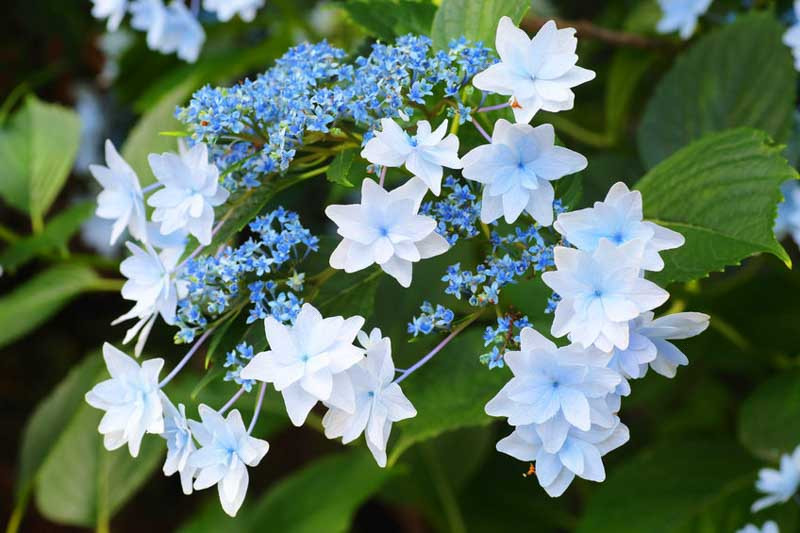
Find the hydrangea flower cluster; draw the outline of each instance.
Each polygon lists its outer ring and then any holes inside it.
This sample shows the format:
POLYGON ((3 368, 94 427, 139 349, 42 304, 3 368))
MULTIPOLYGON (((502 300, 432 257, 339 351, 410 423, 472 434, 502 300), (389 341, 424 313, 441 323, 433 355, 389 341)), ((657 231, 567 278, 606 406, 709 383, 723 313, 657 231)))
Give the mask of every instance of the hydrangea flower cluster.
POLYGON ((487 326, 484 332, 484 346, 491 347, 490 351, 481 355, 479 359, 482 364, 487 365, 489 369, 498 368, 503 368, 505 365, 503 358, 506 352, 512 350, 518 350, 520 345, 520 334, 522 329, 532 326, 527 316, 521 316, 512 313, 508 313, 497 318, 497 327, 487 326))
POLYGON ((239 283, 248 277, 262 278, 268 275, 272 278, 282 275, 286 278, 280 280, 254 281, 248 284, 250 308, 248 323, 265 319, 269 314, 283 322, 291 322, 299 310, 300 301, 296 293, 302 291, 304 275, 296 270, 297 265, 312 251, 318 251, 319 239, 302 226, 296 213, 279 208, 267 214, 256 218, 248 225, 254 235, 235 249, 227 246, 220 254, 189 259, 177 279, 187 287, 187 295, 180 300, 177 323, 180 329, 175 338, 181 342, 191 342, 197 333, 202 332, 209 322, 230 309, 240 295, 239 283))
POLYGON ((697 335, 709 325, 707 315, 683 312, 654 319, 653 312, 669 295, 643 275, 665 267, 659 252, 682 245, 681 235, 642 219, 641 195, 618 183, 592 208, 567 213, 555 196, 554 182, 586 168, 586 158, 556 144, 553 126, 527 124, 539 110, 560 111, 573 107, 573 88, 595 76, 577 65, 575 32, 547 22, 532 40, 505 16, 497 28, 498 63, 482 45, 455 40, 447 50, 434 52, 428 37, 404 36, 393 45, 375 44, 371 54, 347 63, 344 52, 324 43, 295 46, 261 77, 229 88, 203 88, 177 116, 192 130, 191 148, 148 158, 158 183, 141 189, 136 175, 109 144, 106 167, 92 168, 104 188, 97 213, 114 221, 114 241, 126 227, 139 244, 128 243, 133 255, 121 264, 128 281, 121 294, 136 305, 120 319, 138 319, 125 341, 138 336, 137 356, 158 316, 179 328, 175 342, 192 343, 186 354, 161 381, 162 358, 139 363, 107 344, 105 356, 111 379, 94 387, 85 400, 106 413, 99 428, 109 449, 127 445, 134 456, 145 433, 159 433, 167 442, 166 476, 179 473, 184 492, 217 486, 222 509, 234 516, 244 501, 249 481, 248 467, 256 467, 268 451, 268 443, 253 436, 268 384, 281 394, 290 422, 300 427, 318 403, 328 409, 321 421, 326 437, 348 443, 363 436, 379 467, 387 464, 387 446, 393 424, 417 415, 400 386, 494 305, 500 318, 483 334, 488 353, 476 357, 491 368, 509 367, 514 376, 485 407, 488 415, 506 417, 514 431, 496 445, 498 450, 524 461, 536 461, 536 477, 550 496, 561 495, 576 476, 598 482, 605 478, 602 456, 628 441, 628 430, 618 416, 622 396, 631 393, 627 380, 642 377, 649 368, 670 377, 688 359, 669 341, 697 335), (407 328, 409 336, 448 333, 434 348, 405 370, 395 369, 391 342, 377 327, 367 333, 363 316, 324 316, 314 304, 326 280, 370 268, 388 275, 404 288, 412 285, 414 264, 448 252, 454 243, 484 235, 489 254, 473 271, 452 264, 444 277, 447 293, 477 308, 463 318, 441 304, 424 303, 407 328), (326 270, 309 273, 310 291, 298 264, 320 244, 294 213, 279 208, 250 220, 247 238, 205 250, 249 193, 241 188, 280 187, 327 172, 329 161, 344 149, 358 148, 377 176, 363 179, 352 203, 325 207, 339 238, 326 270), (225 378, 241 388, 220 408, 199 405, 199 420, 187 418, 184 405, 175 406, 162 389, 183 369, 211 335, 238 320, 243 327, 264 323, 265 347, 249 336, 226 347, 225 378), (552 334, 571 342, 560 348, 534 329, 527 318, 501 306, 501 288, 536 275, 555 292, 552 334), (449 119, 472 124, 487 142, 464 150, 449 119), (509 103, 474 109, 468 85, 510 97, 509 103), (233 404, 258 385, 255 411, 247 427, 233 404), (486 112, 502 110, 516 121, 496 120, 490 136, 480 124, 486 112), (185 255, 188 234, 200 243, 185 255), (150 223, 145 218, 145 202, 155 208, 150 223), (393 183, 406 171, 404 183, 393 183))
MULTIPOLYGON (((194 63, 198 58, 206 37, 205 32, 198 20, 200 13, 200 1, 192 2, 191 10, 182 0, 173 0, 167 5, 161 0, 92 0, 93 6, 91 12, 94 17, 100 19, 107 19, 107 31, 117 31, 126 14, 131 14, 131 27, 146 33, 147 47, 163 54, 175 54, 184 61, 194 63)), ((265 0, 204 0, 202 6, 205 11, 216 14, 218 21, 227 22, 236 15, 246 22, 251 22, 255 17, 257 10, 264 6, 265 0)))
POLYGON ((425 98, 438 93, 460 104, 460 91, 473 75, 491 63, 490 51, 480 44, 461 40, 452 42, 448 49, 435 52, 429 37, 408 35, 398 39, 395 44, 374 43, 371 54, 346 63, 346 52, 325 43, 299 45, 291 49, 270 69, 256 78, 229 88, 206 87, 195 93, 188 106, 177 111, 177 117, 190 129, 194 142, 205 142, 216 146, 214 157, 220 168, 228 170, 224 184, 230 189, 256 187, 266 175, 285 171, 304 146, 315 141, 358 142, 362 133, 367 140, 380 119, 412 115, 414 104, 425 104, 425 98), (232 143, 217 144, 223 136, 236 138, 232 143))

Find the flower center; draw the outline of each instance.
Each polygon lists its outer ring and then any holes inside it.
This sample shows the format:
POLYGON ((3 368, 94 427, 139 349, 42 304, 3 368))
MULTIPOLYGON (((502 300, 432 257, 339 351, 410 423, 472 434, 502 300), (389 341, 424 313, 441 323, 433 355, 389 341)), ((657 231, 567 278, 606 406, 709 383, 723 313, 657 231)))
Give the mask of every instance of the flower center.
POLYGON ((593 296, 597 298, 601 298, 603 294, 603 292, 599 289, 595 289, 593 293, 593 296))
POLYGON ((621 244, 623 241, 623 235, 618 230, 617 232, 613 234, 612 238, 613 242, 617 244, 621 244))

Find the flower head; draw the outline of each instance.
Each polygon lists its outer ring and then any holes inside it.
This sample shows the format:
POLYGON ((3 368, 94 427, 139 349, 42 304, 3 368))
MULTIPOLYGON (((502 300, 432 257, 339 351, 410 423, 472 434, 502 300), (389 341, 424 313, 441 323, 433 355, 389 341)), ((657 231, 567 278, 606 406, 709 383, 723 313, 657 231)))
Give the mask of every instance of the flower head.
POLYGON ((164 5, 162 0, 135 0, 131 5, 130 9, 133 16, 131 24, 133 28, 147 32, 147 44, 150 49, 166 54, 176 53, 178 57, 188 62, 195 62, 205 40, 205 32, 197 19, 183 2, 179 0, 173 0, 168 7, 164 5))
POLYGON ((109 244, 113 245, 126 228, 135 238, 144 238, 146 221, 142 190, 137 175, 127 162, 121 157, 110 140, 106 140, 105 147, 106 166, 98 165, 90 165, 90 171, 103 188, 97 199, 98 204, 96 215, 101 218, 114 221, 109 244))
POLYGON ((603 202, 595 202, 593 207, 560 214, 553 227, 571 244, 581 250, 591 252, 596 249, 601 239, 606 239, 618 245, 638 239, 644 243, 641 268, 650 271, 661 271, 665 265, 658 252, 664 250, 678 248, 684 244, 685 240, 681 234, 648 221, 643 221, 642 198, 640 191, 630 191, 624 183, 618 182, 612 186, 603 202))
POLYGON ((107 30, 112 32, 117 30, 126 12, 128 0, 92 0, 93 6, 91 12, 92 16, 98 19, 108 18, 107 25, 107 30))
POLYGON ((142 438, 145 433, 161 434, 164 430, 164 422, 160 391, 158 385, 158 376, 165 362, 161 358, 146 360, 140 365, 133 359, 110 344, 106 342, 103 346, 103 356, 111 378, 96 385, 85 396, 86 402, 93 407, 106 411, 98 427, 99 432, 104 435, 104 446, 109 450, 115 450, 127 443, 130 454, 134 457, 138 456, 142 438))
POLYGON ((204 0, 203 6, 205 10, 215 12, 219 20, 223 22, 229 21, 233 16, 238 15, 244 22, 252 22, 258 9, 264 6, 265 0, 204 0))
POLYGON ((553 127, 547 123, 533 128, 527 124, 512 124, 501 118, 495 123, 491 144, 476 147, 462 158, 464 177, 484 184, 481 213, 481 220, 487 224, 503 216, 508 223, 514 223, 523 211, 527 211, 539 223, 546 226, 552 224, 554 192, 551 182, 569 174, 581 171, 587 166, 586 158, 574 151, 555 145, 555 136, 553 127))
POLYGON ((163 472, 166 476, 170 476, 179 471, 182 489, 185 495, 191 494, 194 476, 197 469, 188 465, 188 460, 191 454, 196 450, 192 436, 185 413, 185 406, 181 404, 176 408, 168 398, 162 393, 162 404, 164 412, 164 429, 162 436, 167 442, 167 456, 163 468, 163 472))
POLYGON ((187 465, 198 470, 193 489, 201 490, 217 484, 220 501, 224 511, 231 516, 235 516, 245 497, 249 482, 249 478, 246 466, 254 467, 258 465, 269 449, 269 445, 267 441, 251 437, 246 430, 238 410, 232 410, 226 418, 216 411, 202 404, 198 408, 202 423, 190 419, 189 424, 194 436, 200 445, 199 449, 190 455, 187 465))
POLYGON ((712 0, 657 0, 663 12, 663 16, 659 21, 656 28, 659 33, 671 33, 679 30, 680 37, 685 40, 690 38, 696 29, 698 18, 706 12, 711 4, 712 0))
POLYGON ((408 171, 420 178, 435 195, 440 195, 444 167, 456 169, 461 168, 461 163, 458 157, 459 138, 452 134, 447 135, 447 120, 443 121, 436 130, 432 131, 430 123, 425 120, 417 122, 417 134, 411 138, 393 119, 385 118, 381 120, 382 131, 376 132, 373 138, 368 141, 360 154, 371 163, 382 166, 397 167, 404 165, 408 171))
POLYGON ((219 171, 213 163, 209 163, 206 144, 198 144, 188 150, 182 150, 180 155, 171 153, 151 154, 148 159, 155 176, 164 187, 148 198, 148 205, 155 207, 152 217, 154 221, 161 222, 161 233, 165 235, 183 229, 196 236, 200 244, 210 244, 214 218, 213 208, 224 203, 228 199, 229 192, 219 184, 219 171))
MULTIPOLYGON (((649 367, 659 374, 671 378, 675 376, 678 366, 684 366, 688 364, 688 358, 673 344, 668 340, 677 340, 689 338, 698 335, 708 328, 710 317, 706 314, 695 312, 688 312, 674 313, 653 319, 653 313, 648 312, 642 314, 636 321, 632 330, 636 336, 645 338, 655 347, 655 357, 649 363, 649 367)), ((641 375, 643 376, 647 369, 647 365, 641 364, 641 375)))
POLYGON ((376 263, 388 274, 395 278, 404 287, 410 286, 412 278, 412 266, 414 262, 444 253, 449 247, 447 240, 436 232, 437 223, 433 218, 417 214, 426 189, 421 180, 413 178, 404 185, 388 192, 369 178, 362 181, 362 204, 327 206, 325 214, 338 225, 338 233, 344 238, 329 258, 332 268, 342 269, 349 273, 361 270, 376 263))
POLYGON ((496 35, 496 48, 501 60, 473 77, 473 85, 481 90, 510 96, 516 123, 528 123, 539 110, 555 112, 571 109, 574 104, 573 87, 594 79, 595 72, 577 66, 575 29, 567 28, 558 30, 554 21, 546 22, 532 39, 505 15, 499 22, 496 35))
POLYGON ((339 317, 323 318, 319 311, 309 304, 304 304, 293 325, 288 327, 280 323, 271 316, 264 319, 265 331, 270 350, 256 354, 250 362, 239 372, 242 379, 253 379, 273 384, 276 390, 281 391, 291 422, 297 426, 302 425, 311 409, 319 400, 351 413, 355 410, 355 398, 352 384, 344 372, 362 359, 364 351, 352 344, 364 321, 363 317, 357 316, 346 319, 339 317))
POLYGON ((355 410, 350 412, 331 406, 323 419, 326 437, 331 438, 341 437, 344 444, 351 442, 366 431, 367 445, 379 466, 386 467, 386 446, 391 430, 392 423, 416 416, 416 410, 403 393, 398 384, 394 383, 395 369, 391 355, 391 342, 387 336, 374 343, 373 334, 380 337, 380 331, 376 327, 368 339, 366 357, 347 371, 355 393, 355 410))
POLYGON ((770 506, 788 501, 797 491, 800 486, 800 445, 790 454, 783 454, 780 459, 780 465, 778 470, 767 468, 762 469, 758 472, 759 477, 756 483, 756 489, 766 495, 753 503, 751 508, 752 512, 757 512, 770 506))
POLYGON ((587 347, 593 344, 605 352, 609 352, 615 347, 627 350, 629 343, 629 322, 644 312, 658 307, 668 299, 669 293, 639 275, 644 244, 638 239, 618 246, 602 238, 593 253, 559 246, 554 249, 554 257, 557 270, 542 274, 542 280, 562 298, 557 305, 551 332, 556 337, 568 335, 571 340, 587 347))

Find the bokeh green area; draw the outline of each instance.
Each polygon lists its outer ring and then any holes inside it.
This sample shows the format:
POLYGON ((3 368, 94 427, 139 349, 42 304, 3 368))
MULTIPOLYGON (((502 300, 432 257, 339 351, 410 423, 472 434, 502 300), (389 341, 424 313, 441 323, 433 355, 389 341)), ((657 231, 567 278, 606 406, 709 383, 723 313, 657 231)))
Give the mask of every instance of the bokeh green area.
MULTIPOLYGON (((153 436, 136 462, 123 450, 106 452, 95 429, 101 415, 83 402, 83 394, 105 374, 97 351, 104 340, 119 344, 124 331, 108 326, 128 305, 96 279, 117 277, 117 259, 98 256, 74 231, 92 210, 75 201, 91 199, 91 179, 78 170, 69 175, 41 218, 46 236, 11 256, 17 266, 0 279, 0 515, 22 521, 20 531, 70 531, 95 528, 116 531, 412 531, 670 532, 730 532, 750 521, 778 520, 782 531, 800 531, 800 507, 790 503, 750 516, 757 471, 800 443, 800 271, 786 266, 800 264, 800 253, 793 242, 773 243, 758 234, 745 247, 731 242, 709 255, 709 248, 751 228, 751 219, 729 220, 710 209, 704 222, 714 230, 713 242, 699 240, 684 252, 687 261, 712 255, 700 280, 693 270, 683 270, 668 287, 672 297, 662 311, 696 310, 711 315, 711 328, 697 338, 678 342, 691 363, 670 380, 650 372, 623 401, 621 418, 630 429, 631 442, 604 457, 608 476, 602 485, 577 479, 563 497, 551 500, 528 473, 528 465, 495 451, 494 444, 511 429, 484 414, 483 406, 510 377, 508 369, 489 370, 477 361, 484 349, 480 331, 494 319, 488 313, 403 385, 420 415, 395 425, 389 445, 389 468, 378 469, 362 442, 344 447, 321 435, 319 411, 303 429, 290 428, 279 395, 271 390, 255 433, 270 440, 270 452, 252 475, 247 500, 235 522, 222 513, 214 489, 184 497, 177 479, 160 476, 164 450, 153 436), (38 279, 38 286, 14 297, 15 291, 38 279)), ((742 127, 756 129, 757 149, 797 164, 797 79, 788 50, 780 42, 787 2, 754 2, 753 14, 739 2, 718 0, 695 38, 688 42, 653 33, 659 12, 655 2, 634 0, 534 2, 494 1, 353 0, 329 2, 270 0, 253 23, 210 24, 202 57, 192 66, 147 50, 141 34, 118 60, 119 76, 109 85, 98 81, 105 62, 98 45, 104 26, 90 17, 88 0, 12 0, 0 24, 0 97, 14 97, 3 113, 23 107, 25 93, 71 108, 76 102, 75 85, 86 84, 100 95, 108 135, 145 181, 153 180, 145 160, 148 153, 175 149, 175 138, 158 133, 181 129, 171 112, 205 83, 227 84, 264 70, 294 42, 325 38, 355 54, 366 52, 371 42, 429 28, 436 43, 458 28, 490 39, 499 14, 526 12, 521 25, 532 33, 542 17, 556 16, 638 39, 634 44, 581 35, 580 64, 597 72, 597 79, 577 89, 576 109, 556 115, 543 113, 534 120, 553 123, 561 142, 587 156, 590 167, 558 188, 574 209, 602 199, 610 185, 621 180, 633 186, 655 166, 645 190, 645 213, 670 214, 682 206, 668 203, 653 177, 677 167, 690 179, 695 163, 656 165, 704 136, 742 127), (448 24, 434 22, 438 10, 448 10, 448 24)), ((406 324, 424 299, 469 313, 468 305, 444 294, 443 272, 454 261, 473 268, 487 250, 467 241, 446 254, 415 266, 413 287, 403 291, 392 279, 365 276, 359 286, 341 273, 330 281, 324 301, 335 303, 337 312, 362 313, 392 339, 396 366, 407 367, 433 346, 435 338, 407 342, 406 324)), ((353 190, 319 179, 289 188, 270 201, 296 211, 315 234, 332 233, 319 206, 350 197, 353 190)), ((167 390, 174 397, 219 407, 237 388, 218 379, 230 335, 210 355, 212 381, 199 391, 205 363, 200 357, 167 390)), ((539 331, 548 332, 552 317, 543 313, 549 292, 533 278, 503 290, 501 304, 525 312, 539 331)), ((779 181, 792 176, 782 159, 770 159, 769 182, 716 190, 720 203, 748 196, 777 202, 779 181)), ((146 355, 166 357, 168 366, 181 357, 168 327, 155 328, 146 355)), ((0 204, 1 225, 22 238, 33 232, 30 219, 13 206, 0 204)), ((744 179, 751 168, 740 162, 724 169, 731 179, 744 179)), ((770 209, 759 204, 746 213, 769 225, 770 209)), ((333 241, 323 237, 323 252, 311 260, 324 263, 333 241)), ((254 399, 246 398, 238 404, 247 420, 254 399)), ((264 344, 263 333, 255 327, 247 334, 264 344)), ((389 185, 399 183, 403 175, 388 173, 389 185)))

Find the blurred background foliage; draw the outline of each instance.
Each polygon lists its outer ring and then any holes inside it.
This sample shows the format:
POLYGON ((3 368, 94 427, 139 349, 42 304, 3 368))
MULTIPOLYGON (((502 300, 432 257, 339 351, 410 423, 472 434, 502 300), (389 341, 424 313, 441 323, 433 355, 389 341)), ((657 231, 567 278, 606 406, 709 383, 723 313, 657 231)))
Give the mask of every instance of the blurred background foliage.
MULTIPOLYGON (((190 65, 147 50, 142 35, 124 31, 105 36, 102 23, 91 19, 88 0, 10 0, 0 23, 0 122, 0 185, 5 191, 0 216, 0 295, 0 513, 28 531, 67 531, 81 527, 120 531, 463 531, 728 532, 748 522, 756 470, 800 444, 800 274, 773 255, 759 255, 701 280, 670 284, 672 310, 692 309, 712 315, 711 330, 682 344, 691 362, 671 381, 652 374, 635 384, 621 416, 632 432, 629 444, 607 456, 608 481, 600 485, 577 480, 563 498, 551 500, 525 472, 528 466, 494 451, 494 442, 509 430, 483 413, 483 405, 508 377, 507 369, 488 370, 477 362, 483 347, 478 330, 462 336, 406 385, 421 415, 397 427, 390 443, 390 468, 378 470, 362 446, 343 447, 322 437, 313 424, 288 433, 277 396, 272 395, 257 432, 272 442, 268 460, 253 471, 248 499, 235 523, 223 515, 212 492, 183 497, 176 479, 158 476, 163 452, 158 441, 150 439, 135 463, 122 451, 106 453, 95 430, 100 414, 84 404, 83 395, 104 372, 96 351, 103 341, 119 342, 122 332, 107 325, 127 308, 117 292, 119 251, 104 246, 106 237, 92 220, 94 185, 87 173, 89 163, 102 162, 102 140, 111 138, 145 183, 151 180, 146 154, 175 149, 175 138, 158 134, 181 129, 171 112, 204 83, 228 84, 264 70, 294 42, 325 39, 356 54, 365 51, 375 38, 387 40, 411 31, 429 33, 437 43, 461 29, 491 44, 498 15, 518 7, 519 2, 444 0, 441 6, 421 0, 269 0, 254 22, 206 23, 208 38, 198 62, 190 65), (23 173, 31 179, 27 187, 8 190, 23 173)), ((575 207, 591 205, 618 179, 632 185, 659 161, 706 134, 740 126, 756 127, 787 148, 785 155, 796 164, 798 139, 795 117, 797 80, 789 52, 780 42, 785 27, 779 19, 791 3, 715 1, 696 38, 687 43, 653 33, 660 13, 654 1, 612 0, 602 2, 534 0, 521 25, 532 33, 547 16, 578 23, 580 64, 598 72, 596 80, 579 88, 574 111, 536 118, 553 123, 565 144, 589 157, 589 167, 567 189, 575 207)), ((418 265, 413 287, 405 292, 385 278, 370 284, 368 301, 350 301, 395 340, 398 367, 414 359, 403 354, 406 320, 440 283, 441 272, 457 256, 474 263, 480 252, 466 242, 449 254, 418 265)), ((319 205, 347 194, 341 186, 326 183, 290 188, 279 199, 318 234, 326 228, 319 205)), ((503 300, 527 314, 540 331, 549 331, 545 292, 538 283, 523 283, 506 289, 503 300)), ((196 373, 170 385, 178 397, 220 404, 236 387, 218 382, 198 392, 195 387, 203 359, 196 359, 196 373)), ((783 532, 800 530, 799 508, 790 504, 759 513, 779 521, 783 532)), ((177 359, 167 328, 155 328, 149 351, 177 359)), ((800 256, 793 242, 783 244, 796 265, 800 256)))

